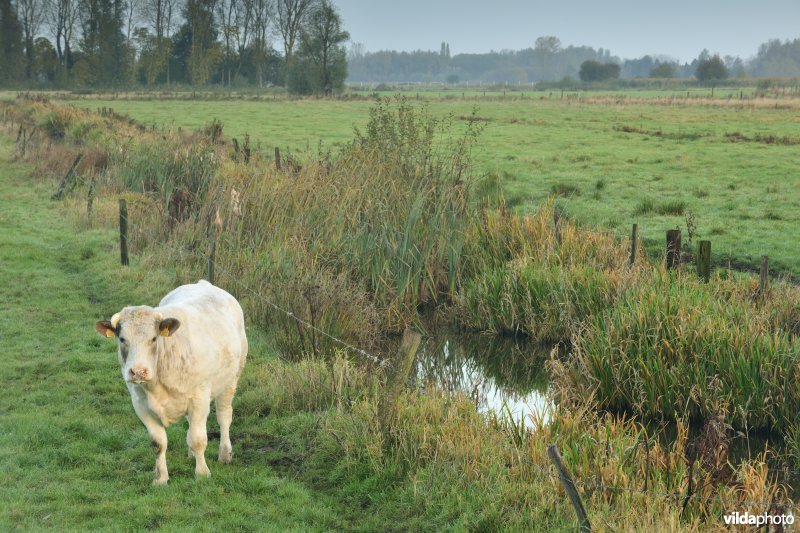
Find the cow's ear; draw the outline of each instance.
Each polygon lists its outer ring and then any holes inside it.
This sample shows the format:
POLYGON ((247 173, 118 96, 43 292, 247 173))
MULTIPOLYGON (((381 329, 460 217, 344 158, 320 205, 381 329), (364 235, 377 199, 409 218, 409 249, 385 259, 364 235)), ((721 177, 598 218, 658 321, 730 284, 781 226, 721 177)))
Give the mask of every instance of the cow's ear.
POLYGON ((95 330, 101 335, 108 338, 112 338, 116 336, 116 330, 110 321, 100 321, 95 323, 95 330))
POLYGON ((181 325, 177 319, 172 318, 168 318, 161 321, 158 327, 160 336, 170 337, 181 325))

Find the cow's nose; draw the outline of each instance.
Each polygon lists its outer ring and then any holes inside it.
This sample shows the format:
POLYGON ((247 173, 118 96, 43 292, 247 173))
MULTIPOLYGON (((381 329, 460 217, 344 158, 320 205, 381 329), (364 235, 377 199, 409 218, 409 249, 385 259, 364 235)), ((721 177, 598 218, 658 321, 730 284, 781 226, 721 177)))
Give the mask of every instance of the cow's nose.
POLYGON ((132 367, 129 372, 130 372, 130 376, 132 381, 143 381, 147 379, 148 372, 146 368, 140 367, 132 367))

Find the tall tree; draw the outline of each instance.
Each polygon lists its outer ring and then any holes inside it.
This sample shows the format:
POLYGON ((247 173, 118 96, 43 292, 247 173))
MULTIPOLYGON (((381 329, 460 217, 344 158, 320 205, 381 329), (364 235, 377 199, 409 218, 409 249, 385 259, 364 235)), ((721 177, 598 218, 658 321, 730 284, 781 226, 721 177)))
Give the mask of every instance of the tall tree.
POLYGON ((147 69, 148 83, 153 83, 163 72, 167 85, 170 85, 170 63, 169 59, 172 45, 171 36, 178 5, 178 0, 144 0, 144 16, 152 31, 152 40, 147 47, 152 50, 150 61, 147 69))
POLYGON ((287 71, 290 67, 298 38, 303 26, 304 19, 312 7, 316 2, 316 0, 276 0, 277 14, 277 22, 278 30, 283 40, 284 55, 287 71))
POLYGON ((27 79, 32 79, 35 60, 35 53, 34 49, 35 39, 39 32, 43 19, 44 4, 43 0, 17 0, 18 19, 22 26, 25 54, 25 70, 27 79))
POLYGON ((45 7, 45 18, 54 38, 56 51, 61 68, 59 74, 63 83, 67 83, 73 59, 71 49, 72 42, 80 11, 79 0, 46 0, 45 7))
MULTIPOLYGON (((260 88, 264 86, 265 80, 266 67, 271 47, 269 34, 270 24, 274 11, 274 6, 272 0, 242 0, 250 5, 253 37, 252 38, 252 60, 254 64, 256 80, 260 88)), ((240 58, 242 55, 242 51, 240 51, 240 58)))
POLYGON ((217 18, 222 36, 223 40, 223 67, 222 77, 223 85, 231 86, 232 71, 234 62, 234 48, 240 37, 240 29, 237 18, 240 7, 241 0, 217 0, 217 18))
POLYGON ((220 58, 219 49, 215 47, 217 35, 214 23, 214 14, 215 0, 187 0, 184 14, 190 35, 190 47, 186 65, 190 82, 195 85, 205 85, 210 81, 214 69, 220 58))
POLYGON ((11 4, 11 0, 0 0, 0 83, 7 83, 22 79, 24 66, 23 46, 22 29, 15 10, 11 4))
POLYGON ((123 0, 81 0, 81 12, 82 16, 81 25, 82 30, 81 49, 85 57, 88 79, 81 80, 92 84, 107 85, 118 84, 125 80, 127 69, 126 64, 127 54, 123 29, 124 5, 123 0))
POLYGON ((321 93, 327 96, 342 89, 347 73, 346 51, 344 44, 350 37, 348 32, 343 30, 340 16, 330 0, 322 0, 310 13, 307 22, 302 29, 300 39, 300 58, 291 66, 292 78, 297 82, 305 81, 305 83, 295 83, 294 87, 290 86, 290 90, 294 89, 298 92, 308 92, 321 93), (305 80, 300 76, 305 75, 305 80))
POLYGON ((697 69, 696 67, 695 75, 699 81, 723 80, 728 78, 728 71, 722 59, 717 55, 710 57, 706 56, 702 58, 698 58, 697 69))

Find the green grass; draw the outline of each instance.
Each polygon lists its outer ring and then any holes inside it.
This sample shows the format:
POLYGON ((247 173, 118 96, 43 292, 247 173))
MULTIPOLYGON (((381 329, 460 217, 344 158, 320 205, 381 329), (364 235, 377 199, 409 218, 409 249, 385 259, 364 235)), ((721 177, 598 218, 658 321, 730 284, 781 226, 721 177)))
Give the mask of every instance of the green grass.
MULTIPOLYGON (((231 466, 209 461, 213 476, 207 483, 194 481, 192 461, 186 455, 185 424, 179 423, 168 430, 170 441, 168 460, 172 476, 169 486, 163 490, 151 488, 153 457, 146 432, 131 408, 129 395, 119 374, 114 345, 94 334, 91 324, 130 303, 156 303, 164 289, 176 282, 174 273, 145 271, 140 265, 126 270, 117 266, 114 234, 105 229, 79 231, 61 216, 58 205, 48 200, 52 185, 29 180, 27 165, 5 163, 13 146, 5 136, 0 137, 0 204, 0 301, 0 336, 3 340, 3 357, 0 361, 4 389, 0 405, 0 529, 112 530, 171 529, 327 530, 348 527, 338 504, 326 495, 274 472, 268 456, 258 450, 257 440, 276 442, 270 422, 236 413, 233 426, 235 459, 231 466)), ((251 331, 253 369, 268 357, 263 337, 251 331)), ((215 457, 218 442, 211 438, 207 457, 215 457)))
MULTIPOLYGON (((800 114, 764 101, 731 99, 718 89, 714 102, 700 98, 708 92, 694 91, 692 100, 675 99, 686 92, 575 93, 577 97, 560 99, 557 93, 510 93, 507 99, 495 93, 483 98, 479 92, 461 99, 461 92, 422 93, 420 101, 428 101, 432 113, 465 124, 475 108, 485 130, 474 153, 479 170, 501 176, 508 203, 521 211, 532 211, 553 193, 579 223, 611 229, 619 234, 628 234, 632 223, 636 223, 650 253, 661 254, 665 230, 684 225, 682 209, 644 212, 638 210, 642 196, 650 197, 659 205, 682 206, 696 214, 697 239, 711 238, 713 260, 726 265, 729 257, 738 263, 756 266, 761 255, 769 255, 772 268, 800 276, 800 260, 792 244, 800 238, 800 193, 800 179, 796 172, 796 146, 762 142, 757 139, 795 137, 800 125, 800 114), (777 187, 785 194, 765 194, 769 187, 777 187)), ((88 108, 111 107, 148 125, 187 129, 198 128, 217 118, 223 122, 225 135, 241 139, 246 132, 267 153, 277 146, 296 153, 319 148, 337 150, 352 138, 353 127, 366 125, 372 100, 292 100, 267 98, 261 101, 99 100, 77 100, 67 103, 88 108)))

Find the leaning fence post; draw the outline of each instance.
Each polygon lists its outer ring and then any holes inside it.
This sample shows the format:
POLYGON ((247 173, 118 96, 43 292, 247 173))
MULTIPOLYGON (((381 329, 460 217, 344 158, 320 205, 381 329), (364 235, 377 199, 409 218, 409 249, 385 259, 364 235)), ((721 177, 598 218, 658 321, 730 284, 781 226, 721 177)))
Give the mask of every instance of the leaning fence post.
POLYGON ((412 367, 415 356, 421 341, 421 334, 406 328, 403 335, 397 358, 392 361, 391 374, 387 381, 380 399, 378 409, 378 417, 385 443, 389 443, 387 438, 391 424, 395 404, 406 383, 412 367))
POLYGON ((560 480, 574 508, 580 524, 580 528, 581 532, 591 532, 591 525, 585 508, 575 485, 567 469, 563 464, 560 454, 556 445, 551 445, 546 449, 551 460, 558 471, 560 480))
POLYGON ((631 241, 631 249, 629 263, 630 266, 633 266, 635 263, 637 251, 638 229, 638 224, 634 223, 632 226, 631 241))
POLYGON ((281 170, 281 158, 280 151, 279 147, 275 147, 274 154, 275 152, 275 162, 276 170, 281 170))
POLYGON ((681 234, 680 229, 675 229, 666 231, 666 265, 667 269, 673 269, 679 266, 680 262, 681 234))
POLYGON ((698 244, 696 261, 697 273, 706 283, 710 281, 710 266, 711 246, 711 242, 707 240, 700 240, 698 244))
POLYGON ((128 216, 126 202, 124 199, 119 199, 119 218, 120 240, 120 249, 121 265, 125 266, 129 265, 127 240, 128 224, 128 216))
POLYGON ((61 180, 58 187, 57 191, 52 195, 51 200, 60 200, 63 196, 70 182, 79 163, 83 156, 83 153, 79 153, 66 173, 61 180))
POLYGON ((764 255, 761 259, 760 273, 759 278, 759 296, 764 297, 768 288, 768 276, 769 272, 768 265, 768 256, 764 255))

